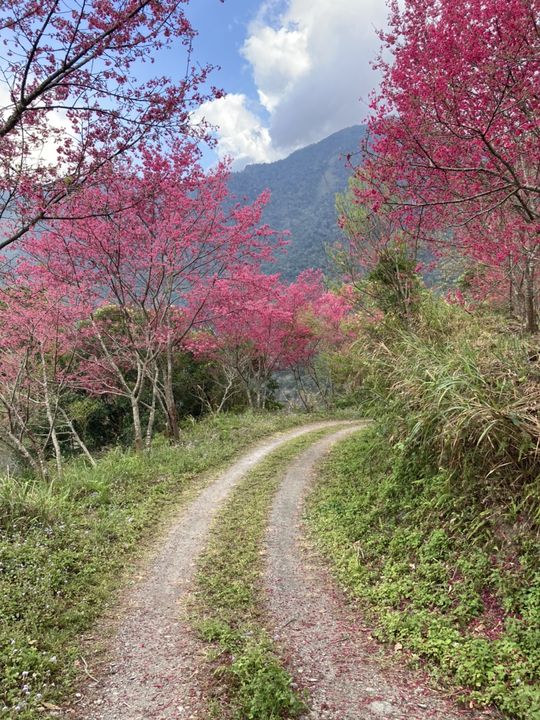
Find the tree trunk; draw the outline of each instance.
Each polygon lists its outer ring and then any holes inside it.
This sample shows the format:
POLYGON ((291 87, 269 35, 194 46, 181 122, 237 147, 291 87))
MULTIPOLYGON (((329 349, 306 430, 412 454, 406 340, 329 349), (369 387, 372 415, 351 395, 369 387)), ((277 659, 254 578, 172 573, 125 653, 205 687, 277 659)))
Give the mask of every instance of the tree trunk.
POLYGON ((131 400, 132 412, 134 428, 134 447, 137 452, 143 452, 144 446, 140 414, 140 409, 138 399, 132 395, 131 400))
POLYGON ((156 366, 153 378, 152 379, 152 399, 146 433, 146 450, 150 450, 152 442, 154 425, 156 412, 156 406, 158 391, 158 386, 157 388, 159 368, 156 366))
POLYGON ((44 393, 44 399, 46 414, 49 425, 49 435, 53 445, 58 476, 62 478, 62 454, 56 431, 56 412, 53 411, 49 389, 49 384, 47 374, 47 365, 44 353, 40 351, 40 356, 42 368, 43 387, 44 393))
POLYGON ((214 412, 216 415, 220 413, 225 405, 225 404, 232 394, 234 386, 234 376, 227 377, 225 377, 225 384, 222 396, 221 401, 217 407, 214 412))
POLYGON ((6 445, 14 450, 23 460, 27 462, 29 467, 33 470, 35 474, 45 480, 48 476, 46 464, 41 456, 36 453, 38 459, 34 458, 19 438, 13 433, 9 431, 6 431, 7 440, 4 441, 6 445))
POLYGON ((293 377, 295 382, 295 386, 297 395, 301 402, 306 412, 311 412, 312 408, 308 400, 308 394, 303 381, 301 368, 295 367, 293 370, 293 377))
POLYGON ((168 342, 166 358, 167 362, 164 380, 164 391, 167 416, 167 422, 171 439, 175 442, 179 442, 180 436, 178 422, 178 415, 174 396, 173 383, 173 365, 172 348, 168 342))
POLYGON ((61 408, 61 412, 71 432, 76 443, 85 455, 93 468, 96 466, 96 462, 82 439, 77 432, 72 422, 66 412, 61 408))
POLYGON ((515 317, 515 275, 514 264, 512 258, 509 258, 509 278, 508 295, 509 313, 511 317, 515 317))
POLYGON ((525 307, 526 329, 527 332, 533 334, 538 331, 538 326, 535 299, 535 284, 533 260, 532 257, 528 256, 525 263, 525 307))

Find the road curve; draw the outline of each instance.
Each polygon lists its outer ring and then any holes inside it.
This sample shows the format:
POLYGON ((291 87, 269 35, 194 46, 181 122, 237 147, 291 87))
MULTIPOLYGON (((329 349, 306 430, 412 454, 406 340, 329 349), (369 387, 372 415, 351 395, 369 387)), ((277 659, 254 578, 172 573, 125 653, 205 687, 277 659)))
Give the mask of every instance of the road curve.
POLYGON ((315 430, 345 424, 338 421, 310 423, 272 437, 256 446, 224 472, 183 510, 164 538, 156 555, 149 560, 138 583, 129 591, 122 607, 116 613, 121 617, 109 653, 110 661, 81 691, 78 701, 63 711, 63 717, 84 720, 178 720, 201 717, 201 689, 199 681, 201 649, 184 616, 183 606, 194 575, 196 561, 204 547, 209 529, 219 507, 236 483, 263 458, 288 441, 315 430))

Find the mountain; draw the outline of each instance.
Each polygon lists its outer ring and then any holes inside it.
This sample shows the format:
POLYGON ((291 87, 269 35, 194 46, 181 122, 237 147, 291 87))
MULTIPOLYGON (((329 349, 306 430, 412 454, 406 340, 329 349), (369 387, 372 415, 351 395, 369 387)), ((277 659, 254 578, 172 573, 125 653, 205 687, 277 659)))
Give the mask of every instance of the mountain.
POLYGON ((341 235, 336 223, 335 194, 345 190, 351 171, 347 168, 346 154, 358 152, 360 140, 365 136, 365 126, 353 126, 335 133, 319 142, 296 151, 286 158, 272 163, 247 165, 242 171, 232 174, 229 185, 231 192, 240 200, 253 201, 264 189, 271 190, 271 199, 264 211, 263 221, 276 230, 290 230, 289 243, 286 254, 277 258, 269 269, 280 272, 285 279, 292 280, 303 270, 310 267, 327 269, 325 246, 336 241, 341 235))

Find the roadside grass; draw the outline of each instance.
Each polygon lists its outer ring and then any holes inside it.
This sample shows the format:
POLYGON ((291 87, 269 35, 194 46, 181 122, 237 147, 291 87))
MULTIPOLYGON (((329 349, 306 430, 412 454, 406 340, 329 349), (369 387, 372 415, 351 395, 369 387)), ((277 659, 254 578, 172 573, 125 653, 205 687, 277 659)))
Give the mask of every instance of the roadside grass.
POLYGON ((80 638, 115 600, 117 591, 125 580, 125 570, 157 534, 163 523, 240 452, 264 436, 319 418, 302 414, 249 414, 225 415, 185 425, 181 443, 176 448, 159 438, 149 454, 137 454, 129 450, 114 449, 101 458, 94 469, 78 461, 67 465, 64 478, 50 483, 10 477, 0 479, 0 716, 29 720, 45 710, 52 709, 69 695, 84 667, 80 638))
POLYGON ((316 487, 308 502, 308 523, 321 549, 330 559, 341 582, 361 602, 381 641, 392 643, 399 655, 432 671, 439 681, 451 686, 467 704, 484 707, 493 704, 506 716, 523 720, 540 720, 540 559, 538 534, 522 520, 517 493, 514 508, 502 494, 487 503, 474 486, 457 483, 454 475, 444 469, 425 467, 406 444, 392 441, 383 421, 336 447, 325 464, 316 487))
POLYGON ((221 720, 273 720, 297 717, 304 708, 304 703, 292 687, 292 679, 280 660, 279 652, 265 629, 261 582, 264 559, 263 542, 273 498, 282 480, 284 469, 303 450, 333 430, 326 427, 289 442, 257 465, 233 491, 215 521, 207 548, 200 560, 196 580, 196 590, 191 601, 192 623, 209 646, 208 655, 214 674, 214 682, 209 692, 210 717, 221 720))

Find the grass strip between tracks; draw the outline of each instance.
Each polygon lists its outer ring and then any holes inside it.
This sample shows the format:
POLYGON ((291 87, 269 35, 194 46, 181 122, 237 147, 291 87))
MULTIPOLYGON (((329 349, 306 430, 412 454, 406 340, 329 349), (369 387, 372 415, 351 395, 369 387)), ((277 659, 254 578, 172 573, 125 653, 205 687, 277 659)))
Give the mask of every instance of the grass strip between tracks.
POLYGON ((214 671, 214 681, 209 691, 209 717, 218 719, 233 718, 237 720, 273 720, 296 717, 304 708, 303 701, 294 690, 292 679, 279 657, 279 652, 266 630, 263 610, 261 577, 264 561, 263 543, 270 509, 287 465, 305 449, 322 437, 337 430, 333 427, 313 432, 287 443, 256 466, 234 490, 216 519, 207 549, 200 560, 196 580, 196 590, 192 600, 192 621, 209 647, 208 657, 214 671))

